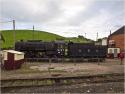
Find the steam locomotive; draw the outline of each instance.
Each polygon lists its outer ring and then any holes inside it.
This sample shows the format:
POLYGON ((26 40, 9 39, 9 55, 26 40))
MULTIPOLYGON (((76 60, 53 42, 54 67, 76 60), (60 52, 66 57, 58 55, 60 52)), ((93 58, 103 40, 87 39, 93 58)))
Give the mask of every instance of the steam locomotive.
POLYGON ((106 56, 107 51, 107 47, 105 46, 100 45, 96 45, 93 43, 77 43, 69 42, 59 41, 55 41, 47 42, 39 40, 30 40, 26 41, 20 41, 15 43, 15 50, 24 52, 25 54, 25 58, 97 58, 104 59, 106 56))

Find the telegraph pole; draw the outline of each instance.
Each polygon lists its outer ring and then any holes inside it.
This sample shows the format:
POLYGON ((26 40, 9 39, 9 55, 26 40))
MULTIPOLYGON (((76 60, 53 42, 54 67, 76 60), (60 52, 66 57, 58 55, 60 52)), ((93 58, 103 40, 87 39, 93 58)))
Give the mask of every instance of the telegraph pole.
POLYGON ((34 24, 33 26, 33 35, 32 36, 34 41, 34 24))
POLYGON ((110 31, 110 36, 111 34, 111 29, 110 31))
POLYGON ((85 39, 86 37, 86 32, 85 34, 85 39))
POLYGON ((0 64, 2 64, 2 54, 1 56, 2 52, 1 50, 1 46, 2 42, 1 44, 2 39, 1 34, 1 30, 0 33, 0 64))
POLYGON ((13 26, 14 38, 14 49, 15 51, 15 47, 16 37, 15 26, 15 20, 13 20, 13 26))
POLYGON ((2 34, 0 30, 0 50, 1 52, 1 48, 2 40, 2 34))
POLYGON ((98 39, 98 31, 97 33, 96 42, 98 39))
MULTIPOLYGON (((100 64, 99 61, 99 50, 98 46, 101 44, 97 44, 97 49, 98 52, 97 53, 98 65, 100 64)), ((96 40, 98 43, 98 31, 97 34, 96 40)))

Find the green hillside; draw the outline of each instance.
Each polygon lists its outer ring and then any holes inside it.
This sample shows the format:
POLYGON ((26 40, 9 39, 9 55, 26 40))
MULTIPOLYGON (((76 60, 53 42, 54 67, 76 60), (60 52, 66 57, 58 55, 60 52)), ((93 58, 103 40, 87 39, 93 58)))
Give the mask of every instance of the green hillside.
MULTIPOLYGON (((88 40, 87 40, 84 38, 82 38, 84 39, 75 37, 71 38, 67 38, 51 33, 50 33, 43 31, 34 31, 34 32, 31 30, 15 30, 16 37, 16 41, 23 40, 32 40, 32 39, 36 40, 51 41, 55 40, 59 40, 70 41, 68 40, 75 42, 88 42, 88 40)), ((2 42, 2 48, 12 48, 14 44, 14 31, 12 30, 4 30, 3 29, 2 34, 5 40, 5 42, 2 42)))
MULTIPOLYGON (((55 40, 59 38, 63 38, 63 37, 58 35, 46 32, 38 31, 34 31, 34 34, 32 30, 15 30, 16 36, 16 41, 23 40, 30 40, 34 39, 35 40, 43 40, 48 41, 55 40)), ((14 39, 14 31, 12 30, 6 30, 2 31, 3 36, 5 40, 6 41, 2 43, 2 48, 6 48, 11 47, 9 48, 13 47, 14 39)))

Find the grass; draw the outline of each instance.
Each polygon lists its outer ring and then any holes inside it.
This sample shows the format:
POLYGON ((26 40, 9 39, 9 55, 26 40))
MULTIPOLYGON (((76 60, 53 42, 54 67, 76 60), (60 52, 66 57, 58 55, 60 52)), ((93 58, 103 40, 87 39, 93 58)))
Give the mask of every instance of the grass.
MULTIPOLYGON (((34 40, 38 40, 51 41, 55 40, 59 38, 63 38, 63 37, 58 35, 46 32, 42 31, 41 32, 39 31, 34 31, 34 40)), ((14 44, 14 37, 13 39, 14 35, 14 31, 12 30, 6 30, 2 31, 3 36, 5 40, 5 42, 2 42, 2 48, 10 48, 8 47, 12 48, 14 44)), ((15 30, 16 36, 16 41, 23 40, 32 40, 33 38, 33 31, 31 30, 15 30)))
MULTIPOLYGON (((36 31, 35 29, 34 33, 32 30, 15 30, 16 37, 16 41, 23 40, 33 40, 31 39, 38 40, 49 41, 60 40, 64 40, 66 42, 70 41, 75 42, 81 42, 85 43, 86 42, 90 42, 91 40, 83 38, 71 37, 73 38, 67 38, 51 33, 50 33, 43 31, 36 31)), ((6 49, 11 48, 13 48, 14 42, 14 31, 12 30, 4 30, 3 29, 2 34, 5 40, 5 42, 2 42, 2 48, 6 49)))

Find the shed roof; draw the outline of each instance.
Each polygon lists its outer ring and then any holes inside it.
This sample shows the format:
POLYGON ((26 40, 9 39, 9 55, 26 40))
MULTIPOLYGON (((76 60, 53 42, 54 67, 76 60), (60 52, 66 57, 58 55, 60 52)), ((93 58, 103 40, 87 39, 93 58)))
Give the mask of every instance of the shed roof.
POLYGON ((3 50, 6 52, 17 54, 23 54, 25 53, 13 50, 3 50))
POLYGON ((117 30, 110 35, 111 37, 113 35, 124 34, 125 26, 123 26, 117 30))

